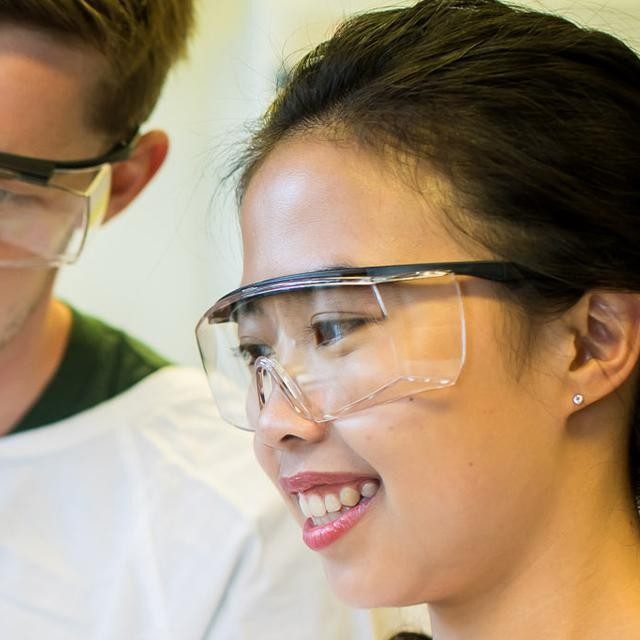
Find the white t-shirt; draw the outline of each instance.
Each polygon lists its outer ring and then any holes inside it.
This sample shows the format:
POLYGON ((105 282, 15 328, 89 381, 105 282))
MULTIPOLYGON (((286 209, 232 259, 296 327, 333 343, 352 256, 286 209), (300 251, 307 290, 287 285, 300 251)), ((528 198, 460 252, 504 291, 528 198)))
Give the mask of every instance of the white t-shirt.
POLYGON ((218 417, 202 372, 169 366, 154 373, 121 395, 58 423, 0 439, 0 639, 5 640, 355 640, 370 638, 368 612, 348 610, 330 593, 318 560, 301 542, 298 528, 253 458, 251 436, 229 426, 218 417))

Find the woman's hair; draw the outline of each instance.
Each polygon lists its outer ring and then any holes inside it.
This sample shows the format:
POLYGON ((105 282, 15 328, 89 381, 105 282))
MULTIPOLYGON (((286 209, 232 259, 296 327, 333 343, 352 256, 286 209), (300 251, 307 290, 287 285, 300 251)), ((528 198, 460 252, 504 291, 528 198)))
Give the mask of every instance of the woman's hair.
MULTIPOLYGON (((310 52, 291 71, 240 160, 239 200, 256 169, 279 142, 294 135, 315 133, 353 140, 366 149, 385 154, 394 152, 445 177, 452 188, 444 213, 454 227, 489 249, 496 257, 517 263, 541 277, 509 293, 525 316, 534 319, 569 308, 586 291, 594 288, 640 292, 640 61, 631 49, 608 34, 579 27, 562 18, 505 5, 497 0, 423 0, 414 6, 367 13, 343 22, 333 37, 310 52)), ((631 453, 634 485, 638 485, 638 449, 640 445, 640 411, 635 411, 631 453)))

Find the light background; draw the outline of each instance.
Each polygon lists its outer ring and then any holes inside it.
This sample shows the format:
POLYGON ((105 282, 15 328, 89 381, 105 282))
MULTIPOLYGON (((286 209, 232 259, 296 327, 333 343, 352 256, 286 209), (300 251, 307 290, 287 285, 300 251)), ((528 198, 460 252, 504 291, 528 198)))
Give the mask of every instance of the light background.
MULTIPOLYGON (((241 258, 232 189, 220 190, 219 182, 244 135, 246 123, 260 115, 274 92, 276 74, 284 61, 291 62, 312 45, 329 36, 341 16, 374 7, 396 6, 412 2, 385 3, 373 0, 201 0, 198 32, 192 42, 189 59, 175 68, 154 114, 145 128, 164 128, 173 140, 170 155, 159 175, 135 203, 93 237, 82 259, 59 275, 58 294, 81 309, 94 314, 134 334, 177 362, 200 366, 193 331, 198 318, 213 301, 238 284, 241 258)), ((540 2, 522 0, 519 4, 552 10, 589 25, 615 33, 640 51, 640 0, 578 1, 547 0, 540 2)), ((400 610, 379 610, 372 614, 377 637, 388 637, 401 620, 406 628, 428 627, 424 608, 410 607, 400 610)))
MULTIPOLYGON (((221 193, 218 182, 244 133, 246 123, 260 114, 274 91, 276 73, 284 60, 292 61, 311 45, 327 37, 341 16, 369 8, 412 3, 388 3, 360 0, 201 0, 198 32, 192 42, 189 59, 174 69, 160 102, 146 128, 157 127, 167 130, 173 142, 169 157, 157 178, 128 210, 96 233, 80 261, 60 274, 57 293, 82 310, 95 314, 139 337, 179 363, 199 364, 193 329, 200 315, 216 298, 238 285, 240 270, 240 254, 234 203, 230 188, 221 193)), ((547 8, 572 17, 578 21, 614 32, 640 51, 640 0, 578 1, 549 0, 522 4, 547 8)))

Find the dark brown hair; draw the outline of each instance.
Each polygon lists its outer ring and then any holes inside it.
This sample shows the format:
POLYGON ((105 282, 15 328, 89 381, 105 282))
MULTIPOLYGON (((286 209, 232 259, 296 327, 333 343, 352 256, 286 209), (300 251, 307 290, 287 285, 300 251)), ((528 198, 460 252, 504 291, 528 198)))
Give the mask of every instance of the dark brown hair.
POLYGON ((63 38, 65 42, 77 42, 101 52, 107 62, 108 70, 98 87, 90 117, 92 125, 115 138, 126 136, 147 119, 158 99, 167 74, 171 66, 185 51, 187 40, 193 26, 194 18, 194 0, 0 0, 0 20, 38 29, 63 38))
MULTIPOLYGON (((447 217, 459 229, 489 249, 497 257, 520 264, 537 278, 512 293, 524 316, 532 319, 571 307, 586 290, 597 288, 640 293, 640 61, 631 49, 609 34, 581 28, 559 17, 509 6, 497 0, 424 0, 411 7, 365 13, 343 23, 332 38, 309 53, 291 71, 240 161, 239 199, 259 164, 281 140, 293 135, 315 132, 345 136, 378 153, 394 150, 436 170, 451 183, 453 201, 446 208, 447 217)), ((630 450, 636 485, 640 415, 634 416, 635 438, 630 450)))

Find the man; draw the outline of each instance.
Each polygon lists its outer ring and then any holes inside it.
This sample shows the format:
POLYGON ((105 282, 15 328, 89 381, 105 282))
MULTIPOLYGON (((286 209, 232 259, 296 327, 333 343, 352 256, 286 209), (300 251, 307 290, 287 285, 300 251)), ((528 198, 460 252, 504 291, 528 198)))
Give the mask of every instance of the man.
POLYGON ((193 20, 192 0, 3 0, 0 4, 0 436, 0 590, 0 638, 9 640, 144 639, 152 640, 352 638, 351 616, 329 596, 314 559, 307 555, 271 489, 253 461, 249 442, 234 430, 219 423, 201 373, 173 366, 132 338, 70 308, 51 296, 57 268, 75 260, 88 233, 123 210, 149 182, 164 161, 168 145, 163 131, 138 131, 154 106, 170 66, 183 53, 193 20))

